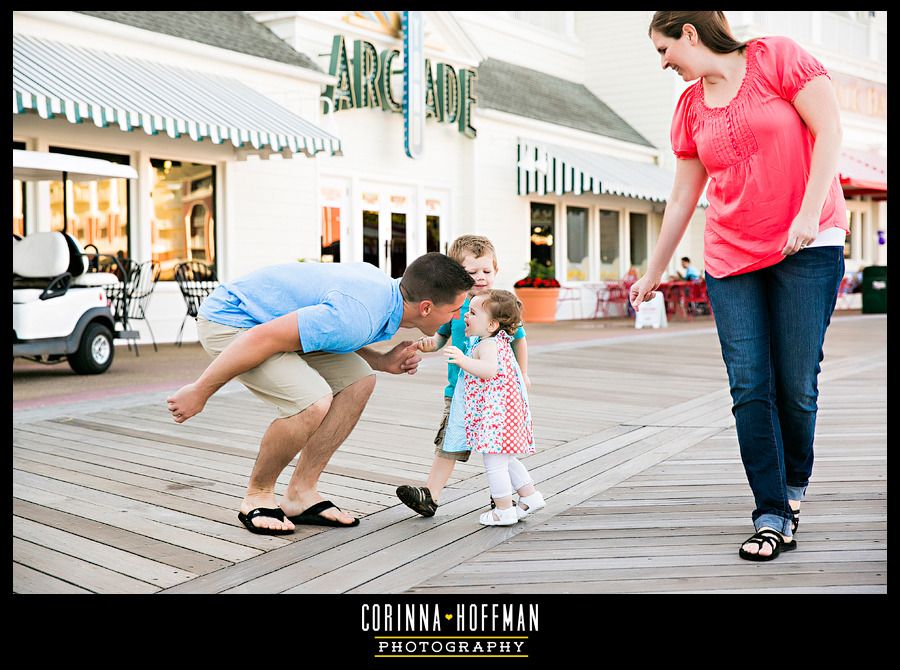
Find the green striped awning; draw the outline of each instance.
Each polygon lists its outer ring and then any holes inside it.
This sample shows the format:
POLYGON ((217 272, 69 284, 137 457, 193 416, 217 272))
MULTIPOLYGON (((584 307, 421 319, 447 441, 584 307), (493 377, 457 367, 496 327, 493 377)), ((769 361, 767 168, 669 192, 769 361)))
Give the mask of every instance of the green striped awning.
MULTIPOLYGON (((519 139, 517 169, 519 195, 576 194, 608 194, 660 202, 668 201, 674 181, 674 173, 654 164, 640 162, 583 150, 573 149, 525 139, 519 139)), ((708 205, 704 193, 699 203, 704 206, 708 205)))
POLYGON ((340 140, 239 81, 229 78, 14 33, 13 40, 13 114, 33 112, 44 118, 63 117, 72 123, 92 122, 99 127, 117 127, 126 132, 139 129, 150 135, 165 134, 173 138, 187 136, 196 141, 206 138, 217 145, 229 141, 234 147, 263 153, 274 151, 286 156, 301 152, 309 156, 322 152, 341 155, 340 140))

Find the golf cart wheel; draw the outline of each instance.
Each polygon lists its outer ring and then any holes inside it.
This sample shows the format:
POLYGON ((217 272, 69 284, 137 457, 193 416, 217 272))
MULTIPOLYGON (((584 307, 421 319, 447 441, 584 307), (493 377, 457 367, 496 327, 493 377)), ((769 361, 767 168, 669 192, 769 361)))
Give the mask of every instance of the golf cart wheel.
POLYGON ((113 337, 109 328, 99 323, 90 323, 82 335, 78 350, 74 353, 67 356, 70 367, 78 374, 99 374, 105 372, 110 366, 114 356, 113 337))

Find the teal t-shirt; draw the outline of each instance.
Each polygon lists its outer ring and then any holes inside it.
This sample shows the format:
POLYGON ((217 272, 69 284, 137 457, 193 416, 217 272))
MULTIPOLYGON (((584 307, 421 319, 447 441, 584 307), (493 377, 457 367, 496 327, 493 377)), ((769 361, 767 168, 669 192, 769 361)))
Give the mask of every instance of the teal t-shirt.
MULTIPOLYGON (((464 315, 469 310, 470 298, 467 298, 460 309, 459 317, 443 325, 438 329, 437 334, 450 339, 450 343, 465 353, 467 349, 468 339, 465 335, 465 328, 464 315)), ((448 362, 448 383, 444 392, 445 397, 453 397, 460 369, 458 365, 448 362)), ((513 340, 524 338, 526 334, 524 328, 520 327, 513 336, 513 340)))

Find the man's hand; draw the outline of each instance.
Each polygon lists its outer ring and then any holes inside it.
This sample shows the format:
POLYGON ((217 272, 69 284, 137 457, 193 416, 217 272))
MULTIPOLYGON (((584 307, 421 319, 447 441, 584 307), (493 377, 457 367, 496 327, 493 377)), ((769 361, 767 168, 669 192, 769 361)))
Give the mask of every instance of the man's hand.
POLYGON ((380 371, 388 372, 394 374, 399 374, 406 373, 411 375, 416 373, 418 365, 422 359, 418 352, 418 341, 404 341, 382 355, 380 371))
POLYGON ((202 411, 209 397, 209 396, 194 384, 188 384, 177 391, 167 399, 167 406, 176 423, 181 423, 202 411))

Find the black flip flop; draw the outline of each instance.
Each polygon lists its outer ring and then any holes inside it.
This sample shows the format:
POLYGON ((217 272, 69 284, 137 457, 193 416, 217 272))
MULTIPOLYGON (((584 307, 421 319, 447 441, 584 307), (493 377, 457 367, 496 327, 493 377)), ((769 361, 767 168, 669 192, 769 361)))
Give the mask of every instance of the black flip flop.
POLYGON ((793 539, 789 542, 785 542, 780 534, 765 527, 743 542, 739 552, 739 556, 744 559, 752 561, 767 561, 775 559, 781 552, 795 549, 797 545, 797 541, 793 539), (769 555, 762 555, 758 553, 751 553, 744 550, 742 545, 750 543, 756 544, 760 550, 765 543, 772 547, 772 553, 769 555))
POLYGON ((274 518, 280 521, 284 521, 285 516, 283 511, 279 508, 255 508, 246 515, 239 511, 238 518, 248 530, 255 534, 272 535, 283 535, 292 534, 294 530, 273 529, 255 526, 251 521, 257 517, 269 517, 274 518))
POLYGON ((357 518, 351 523, 344 523, 321 516, 319 512, 332 508, 340 510, 332 501, 325 500, 310 507, 300 514, 286 517, 293 523, 298 524, 319 525, 333 527, 353 527, 359 525, 359 519, 357 518))

